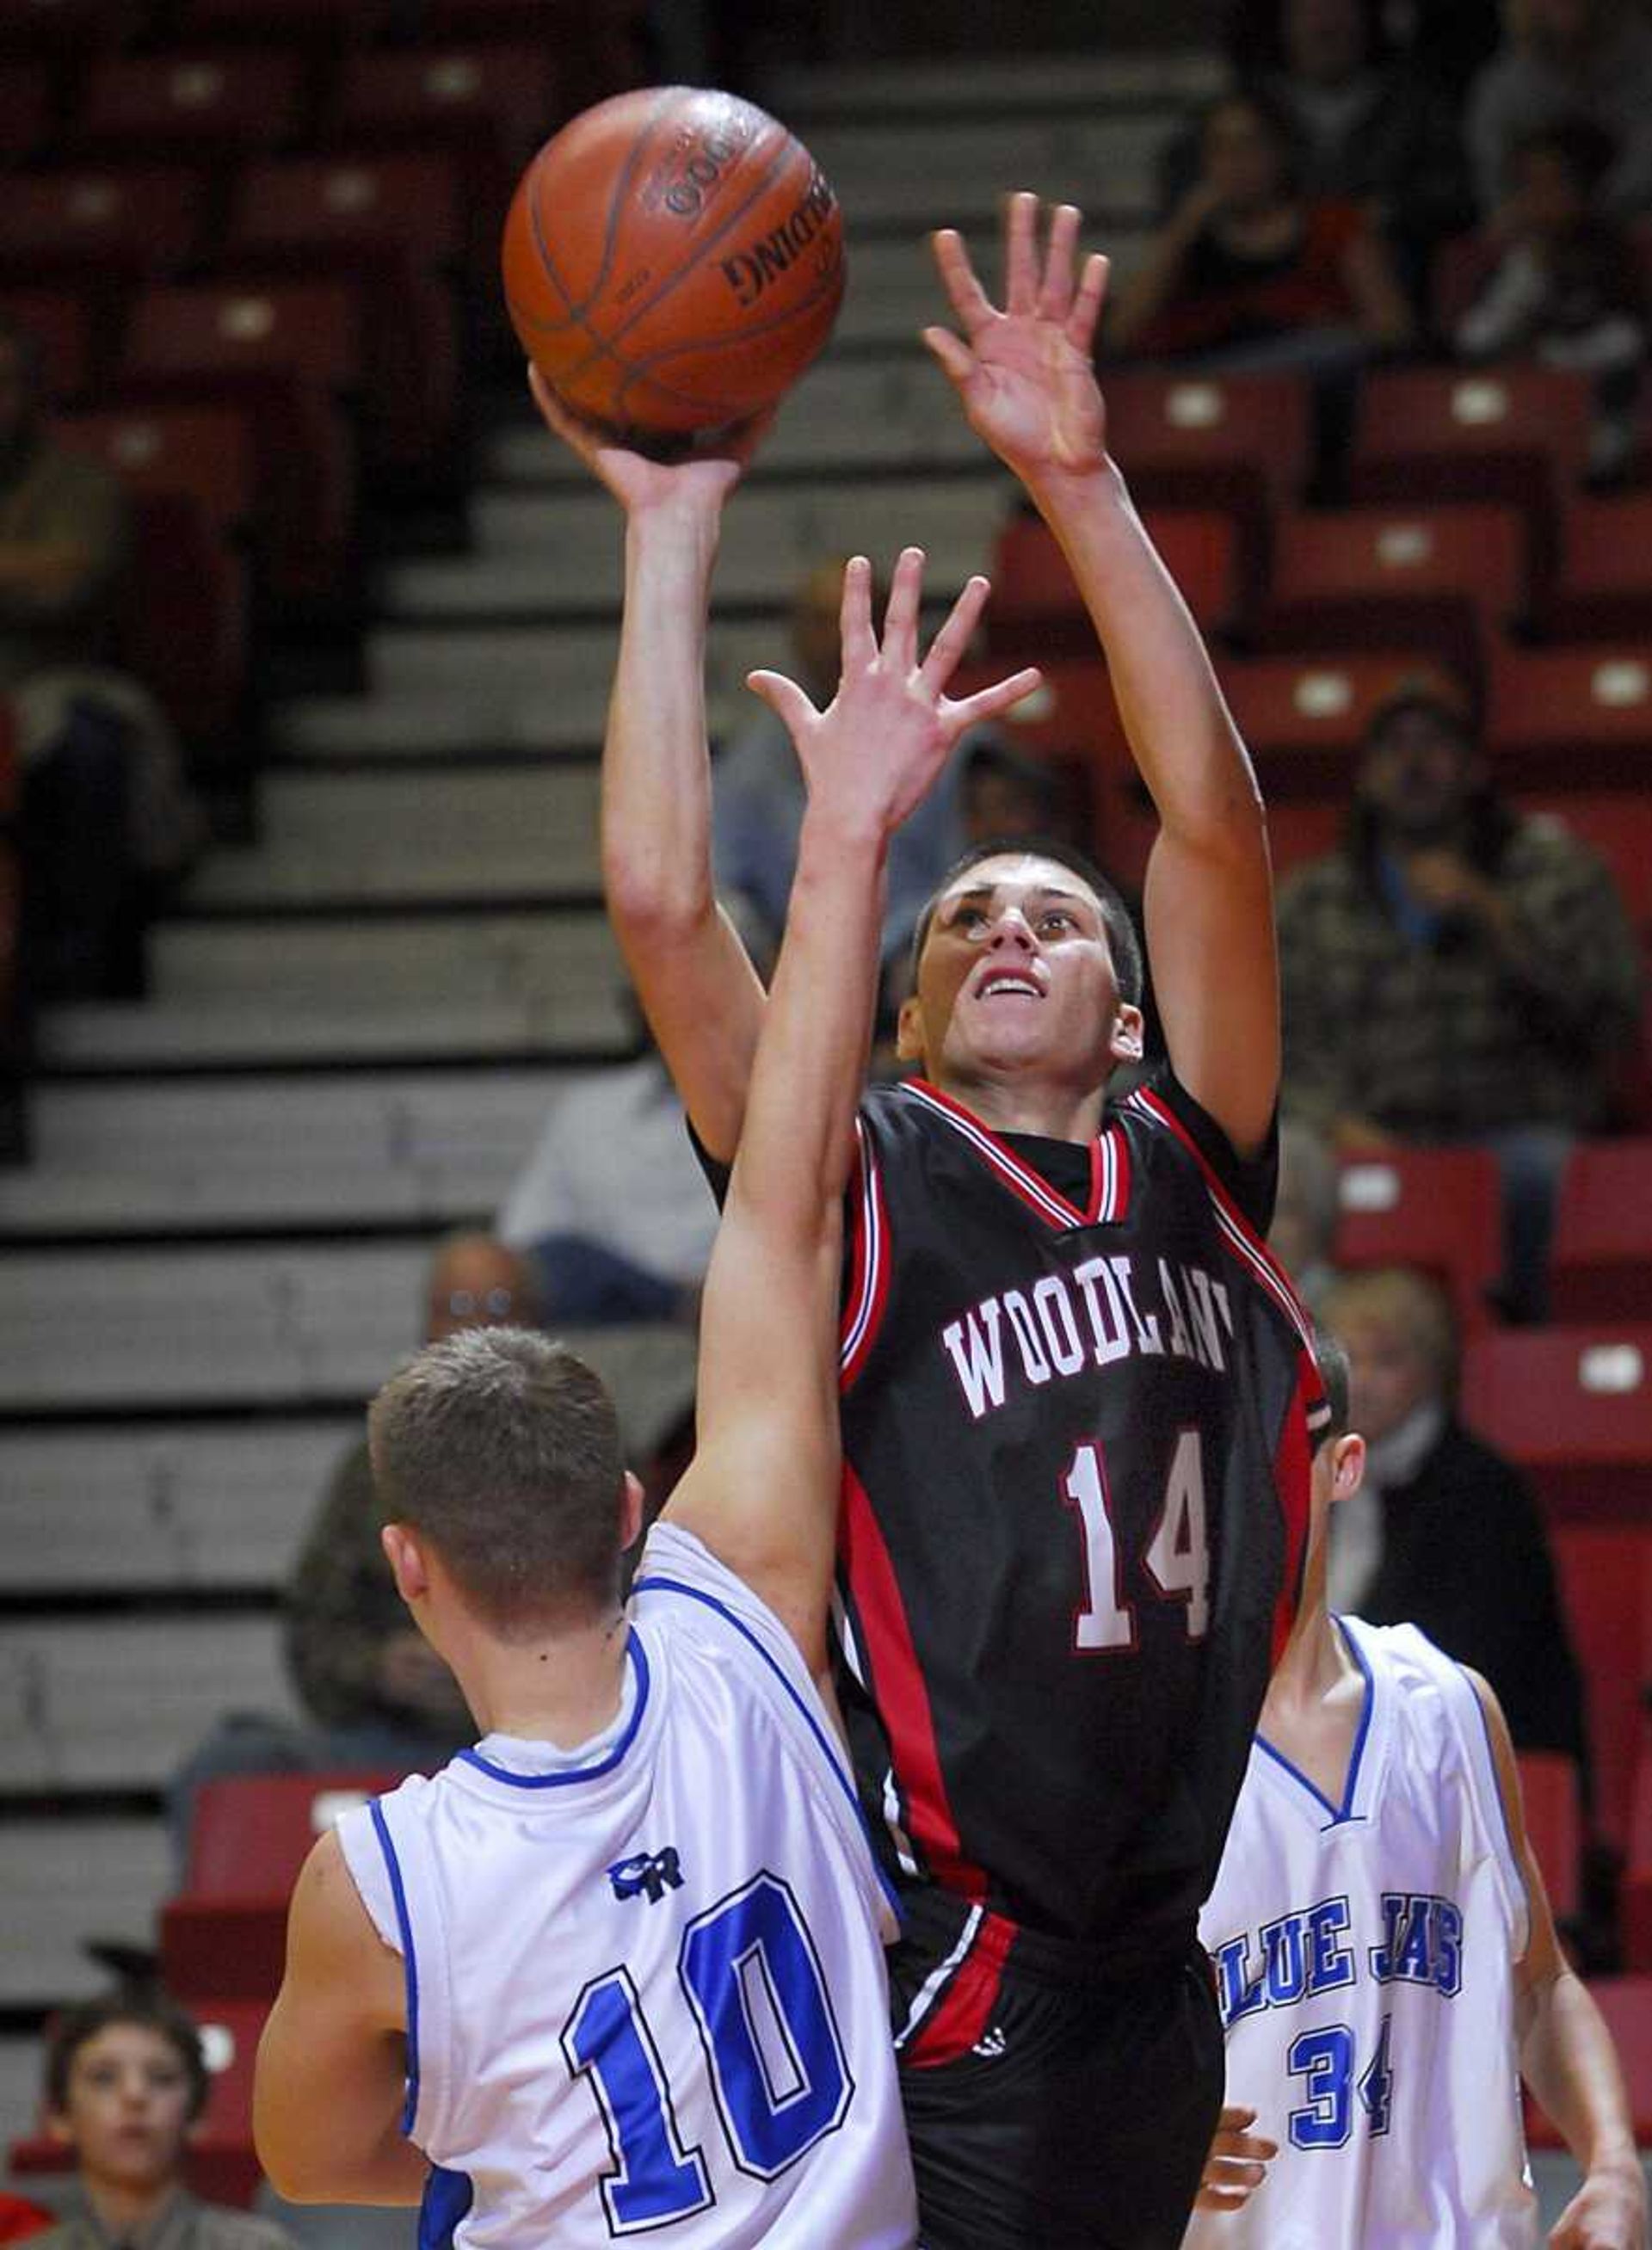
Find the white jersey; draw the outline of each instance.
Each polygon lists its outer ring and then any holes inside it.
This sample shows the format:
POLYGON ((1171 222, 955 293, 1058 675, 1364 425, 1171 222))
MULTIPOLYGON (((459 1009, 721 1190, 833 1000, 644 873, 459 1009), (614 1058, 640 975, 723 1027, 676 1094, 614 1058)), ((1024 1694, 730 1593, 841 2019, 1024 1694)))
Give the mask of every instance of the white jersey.
POLYGON ((1200 1934, 1213 1959, 1227 2036, 1227 2100, 1257 2109, 1256 2130, 1276 2142, 1281 2151, 1242 2213, 1195 2213, 1183 2250, 1529 2250, 1539 2234, 1521 2122, 1512 1965, 1525 1951, 1529 1918, 1524 1881, 1510 1843, 1490 1744, 1478 1697, 1459 1667, 1409 1625, 1382 1629, 1340 1619, 1347 1644, 1366 1676, 1364 1708, 1341 1805, 1335 1805, 1258 1735, 1200 1934))
POLYGON ((902 2250, 916 2240, 915 2196, 896 2084, 882 1944, 895 1926, 826 1714, 796 1646, 766 1607, 693 1536, 667 1523, 652 1531, 630 1608, 629 1694, 612 1728, 576 1754, 492 1735, 430 1781, 417 1778, 346 1817, 339 1831, 348 1864, 377 1930, 406 1964, 409 2083, 404 2129, 435 2165, 420 2240, 469 2250, 576 2250, 636 2233, 683 2249, 902 2250))

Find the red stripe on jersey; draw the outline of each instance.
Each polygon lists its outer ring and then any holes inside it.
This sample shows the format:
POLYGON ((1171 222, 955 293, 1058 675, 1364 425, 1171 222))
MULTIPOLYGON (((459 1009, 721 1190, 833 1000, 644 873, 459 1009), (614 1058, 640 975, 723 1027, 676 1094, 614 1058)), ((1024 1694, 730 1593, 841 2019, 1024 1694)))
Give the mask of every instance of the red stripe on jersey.
POLYGON ((891 1274, 888 1223, 881 1174, 862 1121, 856 1118, 857 1154, 852 1187, 854 1211, 851 1274, 840 1326, 840 1388, 846 1392, 858 1377, 875 1340, 887 1304, 891 1274))
POLYGON ((985 1915, 971 1949, 900 2058, 902 2067, 923 2068, 940 2067, 971 2052, 989 2029, 1001 1985, 1004 1968, 1015 1933, 1015 1925, 999 1915, 985 1915))
POLYGON ((903 1090, 951 1125, 1013 1193, 1050 1225, 1059 1230, 1121 1220, 1126 1211, 1129 1172, 1123 1131, 1112 1127, 1089 1143, 1090 1180, 1086 1206, 1082 1210, 1026 1164, 1003 1140, 964 1106, 926 1080, 909 1080, 903 1090))
POLYGON ((1301 1356, 1296 1392, 1284 1420, 1274 1458, 1274 1479, 1281 1506, 1285 1532, 1285 1560, 1281 1591, 1275 1606, 1272 1636, 1272 1663, 1276 1667, 1282 1658, 1299 1608, 1310 1525, 1312 1450, 1309 1432, 1308 1406, 1322 1396, 1322 1380, 1312 1357, 1305 1352, 1301 1356))
POLYGON ((888 1734, 895 1780, 905 1810, 907 1835, 923 1854, 930 1874, 947 1888, 977 1901, 985 1896, 985 1874, 964 1859, 944 1777, 928 1690, 913 1643, 907 1613, 892 1562, 863 1486, 846 1462, 843 1474, 839 1545, 856 1613, 859 1651, 888 1734))
POLYGON ((1310 1349, 1312 1323, 1296 1294, 1290 1278, 1239 1206, 1187 1128, 1161 1098, 1144 1087, 1128 1097, 1130 1104, 1171 1131, 1197 1163, 1220 1218, 1227 1220, 1229 1245, 1255 1272, 1259 1281, 1268 1289, 1295 1326, 1305 1349, 1310 1349))

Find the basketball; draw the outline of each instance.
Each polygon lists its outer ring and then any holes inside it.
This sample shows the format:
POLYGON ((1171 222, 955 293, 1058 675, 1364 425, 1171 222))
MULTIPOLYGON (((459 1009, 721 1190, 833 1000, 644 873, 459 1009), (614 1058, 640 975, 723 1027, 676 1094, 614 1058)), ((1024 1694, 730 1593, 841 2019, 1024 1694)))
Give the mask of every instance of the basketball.
POLYGON ((568 407, 615 429, 669 438, 729 424, 767 407, 797 380, 827 341, 843 294, 844 261, 840 215, 833 190, 806 150, 783 125, 750 103, 721 92, 672 86, 633 91, 601 102, 576 117, 540 149, 522 178, 507 219, 501 255, 508 314, 524 349, 568 407))

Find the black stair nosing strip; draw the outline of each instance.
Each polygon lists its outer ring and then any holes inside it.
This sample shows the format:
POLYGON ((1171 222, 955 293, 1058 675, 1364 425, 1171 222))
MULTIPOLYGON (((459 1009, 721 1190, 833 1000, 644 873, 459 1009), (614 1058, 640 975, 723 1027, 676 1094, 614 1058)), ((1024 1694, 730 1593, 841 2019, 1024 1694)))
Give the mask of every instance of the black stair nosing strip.
POLYGON ((914 105, 903 95, 892 95, 888 108, 847 93, 810 100, 786 99, 786 118, 789 128, 805 140, 808 130, 832 127, 901 125, 909 132, 916 127, 1036 121, 1054 127, 1119 121, 1162 114, 1169 130, 1185 121, 1189 109, 1206 97, 1186 93, 1132 93, 1099 95, 1087 100, 1070 94, 1054 100, 1008 90, 994 93, 983 87, 979 93, 914 105))
POLYGON ((564 1070, 595 1069, 637 1059, 635 1044, 550 1046, 542 1042, 531 1046, 470 1052, 409 1046, 367 1055, 348 1048, 301 1056, 278 1053, 252 1056, 123 1056, 107 1059, 58 1057, 35 1064, 30 1076, 36 1085, 82 1085, 92 1082, 181 1080, 215 1077, 243 1079, 274 1073, 301 1076, 372 1075, 439 1070, 501 1070, 527 1067, 553 1067, 564 1070))
MULTIPOLYGON (((119 1786, 96 1783, 79 1786, 60 1783, 34 1786, 0 1784, 0 1821, 17 1821, 42 1826, 49 1823, 78 1826, 114 1820, 162 1820, 165 1811, 165 1784, 119 1786)), ((0 2002, 0 2033, 7 2029, 7 2020, 27 2004, 0 2002)))
POLYGON ((0 1251, 31 1254, 95 1249, 122 1252, 156 1249, 196 1250, 225 1246, 306 1248, 321 1244, 349 1245, 425 1237, 425 1229, 487 1231, 497 1205, 460 1204, 424 1218, 269 1218, 182 1219, 165 1226, 153 1222, 128 1229, 106 1220, 81 1228, 24 1229, 0 1218, 0 1251))
POLYGON ((494 916, 587 916, 603 914, 605 904, 599 883, 591 887, 476 894, 363 897, 345 891, 299 901, 273 898, 177 903, 170 907, 151 930, 201 925, 335 921, 353 927, 363 921, 473 920, 494 916))
POLYGON ((359 1396, 342 1392, 325 1394, 305 1393, 254 1399, 144 1399, 114 1397, 76 1401, 59 1406, 0 1405, 0 1416, 8 1435, 51 1433, 61 1430, 146 1429, 162 1425, 216 1426, 337 1420, 342 1425, 358 1423, 372 1394, 366 1391, 359 1396))
MULTIPOLYGON (((983 446, 980 456, 954 462, 917 462, 892 459, 867 465, 848 459, 757 468, 743 480, 749 491, 814 487, 825 482, 849 481, 874 487, 902 482, 920 486, 948 481, 989 483, 1006 480, 1007 473, 998 458, 983 446)), ((546 477, 490 473, 478 486, 479 499, 495 494, 516 497, 531 493, 567 498, 587 489, 576 474, 563 471, 560 464, 546 477)), ((713 620, 729 611, 726 602, 714 603, 713 620)), ((486 559, 486 549, 477 549, 477 559, 486 559)))
POLYGON ((88 1618, 120 1618, 139 1623, 198 1618, 279 1617, 282 1611, 283 1582, 278 1579, 255 1584, 225 1582, 183 1584, 156 1581, 147 1585, 125 1587, 99 1586, 41 1590, 8 1589, 0 1593, 0 1627, 31 1622, 68 1623, 88 1618))

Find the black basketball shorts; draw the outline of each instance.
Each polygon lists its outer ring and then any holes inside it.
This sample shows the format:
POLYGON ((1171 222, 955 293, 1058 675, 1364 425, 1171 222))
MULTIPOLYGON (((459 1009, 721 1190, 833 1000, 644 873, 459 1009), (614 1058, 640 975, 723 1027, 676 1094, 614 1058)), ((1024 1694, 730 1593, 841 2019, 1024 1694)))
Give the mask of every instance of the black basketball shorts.
POLYGON ((1224 2041, 1208 1960, 1190 1933, 1150 1957, 1102 1955, 1040 1936, 934 1889, 910 1897, 906 1933, 889 1955, 893 2016, 918 2196, 923 2250, 1178 2250, 1220 2112, 1224 2082, 1224 2041))

